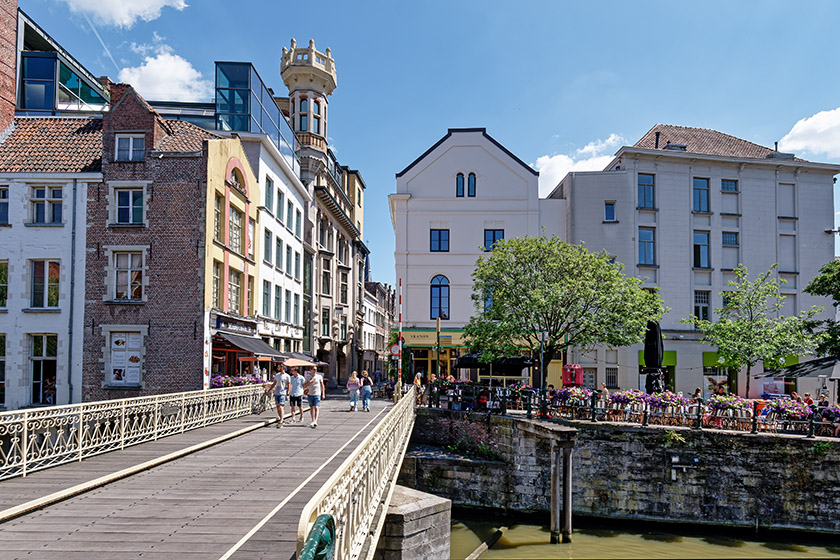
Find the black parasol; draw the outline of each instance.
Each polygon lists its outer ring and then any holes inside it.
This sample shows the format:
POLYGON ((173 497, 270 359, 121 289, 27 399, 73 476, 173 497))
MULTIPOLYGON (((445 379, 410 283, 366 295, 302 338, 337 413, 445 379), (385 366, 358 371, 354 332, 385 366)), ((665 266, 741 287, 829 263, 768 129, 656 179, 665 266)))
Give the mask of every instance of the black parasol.
POLYGON ((645 388, 647 393, 659 392, 663 390, 663 384, 661 368, 664 353, 664 349, 660 327, 657 322, 649 321, 647 325, 647 330, 645 335, 644 354, 645 366, 643 371, 647 374, 645 388))

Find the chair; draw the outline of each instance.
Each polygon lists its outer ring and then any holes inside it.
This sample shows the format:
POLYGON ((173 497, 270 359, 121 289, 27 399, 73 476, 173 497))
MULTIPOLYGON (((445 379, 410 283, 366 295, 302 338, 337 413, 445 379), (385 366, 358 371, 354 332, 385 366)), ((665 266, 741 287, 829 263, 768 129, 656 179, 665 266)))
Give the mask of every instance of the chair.
POLYGON ((776 433, 778 428, 778 422, 777 413, 770 411, 769 407, 765 407, 759 416, 758 421, 758 430, 770 433, 776 433))

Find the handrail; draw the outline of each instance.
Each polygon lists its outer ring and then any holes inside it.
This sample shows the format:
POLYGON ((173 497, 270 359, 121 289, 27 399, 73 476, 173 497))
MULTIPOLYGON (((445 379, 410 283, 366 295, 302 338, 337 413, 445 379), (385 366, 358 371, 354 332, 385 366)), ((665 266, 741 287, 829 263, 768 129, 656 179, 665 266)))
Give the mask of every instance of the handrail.
POLYGON ((297 558, 305 560, 302 554, 305 541, 318 517, 323 514, 332 515, 336 522, 334 556, 335 560, 352 560, 372 557, 383 525, 387 506, 390 500, 414 424, 415 391, 412 387, 344 462, 304 507, 299 522, 297 540, 297 558))
POLYGON ((264 407, 264 387, 251 385, 113 400, 0 412, 0 480, 26 475, 32 472, 67 463, 178 433, 250 414, 264 407))
POLYGON ((335 546, 335 521, 332 515, 326 514, 319 515, 308 536, 299 557, 302 560, 332 560, 335 546))

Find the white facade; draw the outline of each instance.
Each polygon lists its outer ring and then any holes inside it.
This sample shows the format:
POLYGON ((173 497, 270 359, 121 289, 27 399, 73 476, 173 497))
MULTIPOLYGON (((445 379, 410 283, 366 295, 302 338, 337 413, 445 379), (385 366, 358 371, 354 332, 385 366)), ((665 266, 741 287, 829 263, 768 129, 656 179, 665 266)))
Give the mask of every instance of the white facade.
POLYGON ((471 275, 476 261, 484 253, 485 235, 510 237, 560 234, 563 230, 565 200, 548 201, 543 209, 538 194, 538 173, 513 155, 488 135, 484 129, 450 129, 447 135, 403 171, 397 174, 397 192, 388 196, 395 235, 395 257, 396 275, 403 283, 403 322, 406 327, 435 327, 438 311, 445 328, 462 328, 474 312, 471 275), (433 306, 432 292, 448 293, 448 305, 433 306), (442 290, 433 289, 433 282, 441 276, 446 283, 442 290), (443 247, 442 234, 448 239, 443 247), (473 188, 471 176, 475 176, 473 188))
POLYGON ((259 284, 257 288, 258 335, 280 352, 300 352, 302 348, 303 330, 303 214, 307 204, 312 200, 305 187, 276 147, 266 135, 240 133, 243 146, 256 171, 260 187, 258 227, 260 254, 254 256, 259 265, 259 284))
MULTIPOLYGON (((830 300, 803 294, 803 288, 834 255, 833 226, 833 177, 840 167, 780 157, 727 157, 694 153, 690 151, 623 147, 603 172, 568 174, 549 197, 567 200, 566 241, 585 244, 591 250, 604 249, 626 266, 626 273, 646 279, 645 286, 656 287, 670 311, 660 320, 665 339, 666 361, 675 389, 688 394, 698 387, 708 390, 708 377, 725 373, 715 369, 715 348, 699 343, 700 333, 679 321, 698 313, 714 321, 714 309, 723 307, 719 293, 726 290, 739 262, 747 266, 751 279, 778 263, 778 276, 788 282, 783 285, 784 315, 794 315, 817 304, 827 307, 821 318, 833 318, 830 300), (653 201, 645 201, 645 189, 653 184, 653 201)), ((639 355, 642 345, 614 350, 603 347, 589 352, 573 351, 568 361, 580 363, 596 382, 626 388, 643 388, 644 381, 639 374, 639 355)), ((761 381, 751 380, 751 396, 761 396, 761 381)), ((737 380, 742 395, 746 385, 743 373, 737 380)))
POLYGON ((363 362, 361 367, 368 371, 372 376, 375 370, 377 361, 377 330, 376 326, 377 318, 377 303, 376 296, 367 290, 364 291, 363 306, 362 339, 363 362))
MULTIPOLYGON (((86 197, 89 182, 99 183, 103 180, 100 173, 1 174, 0 205, 7 204, 9 221, 0 224, 0 268, 5 267, 7 274, 0 270, 0 282, 6 280, 6 286, 0 286, 0 295, 7 294, 5 303, 0 299, 0 341, 4 346, 0 371, 5 397, 0 403, 0 410, 40 405, 78 403, 81 399, 82 347, 85 282, 86 197)), ((0 216, 6 213, 0 207, 0 216)))

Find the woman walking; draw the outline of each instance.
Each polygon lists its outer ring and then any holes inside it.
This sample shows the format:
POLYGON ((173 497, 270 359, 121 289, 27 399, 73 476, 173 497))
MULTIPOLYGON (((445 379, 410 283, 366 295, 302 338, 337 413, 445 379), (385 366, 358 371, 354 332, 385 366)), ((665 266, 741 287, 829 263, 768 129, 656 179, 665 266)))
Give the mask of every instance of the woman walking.
POLYGON ((356 411, 361 383, 357 375, 357 371, 353 371, 346 385, 349 392, 350 406, 350 411, 356 411))
POLYGON ((361 391, 363 410, 369 413, 370 409, 370 399, 372 391, 372 381, 369 376, 367 371, 363 370, 362 374, 361 383, 361 391))

